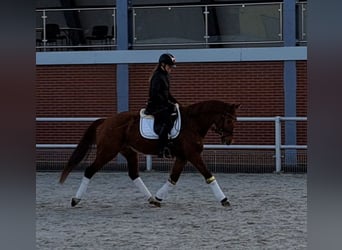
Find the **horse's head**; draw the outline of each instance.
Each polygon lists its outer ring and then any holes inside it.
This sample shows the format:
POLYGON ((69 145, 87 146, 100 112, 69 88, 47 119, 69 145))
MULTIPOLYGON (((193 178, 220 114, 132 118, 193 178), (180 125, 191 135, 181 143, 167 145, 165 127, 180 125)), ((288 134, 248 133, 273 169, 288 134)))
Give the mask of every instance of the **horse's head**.
POLYGON ((233 133, 236 121, 236 110, 239 108, 240 104, 231 104, 229 109, 224 111, 223 113, 219 115, 217 119, 214 122, 213 127, 213 131, 218 134, 219 134, 221 138, 221 142, 224 144, 229 145, 233 143, 233 133))

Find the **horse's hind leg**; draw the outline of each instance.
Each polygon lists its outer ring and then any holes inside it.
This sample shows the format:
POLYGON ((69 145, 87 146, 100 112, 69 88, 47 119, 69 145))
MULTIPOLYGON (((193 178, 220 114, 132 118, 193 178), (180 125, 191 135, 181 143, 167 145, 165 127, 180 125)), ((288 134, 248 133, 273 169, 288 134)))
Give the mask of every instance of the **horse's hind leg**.
POLYGON ((128 168, 128 174, 130 178, 133 182, 134 184, 144 196, 148 201, 151 204, 160 207, 160 203, 155 200, 150 192, 139 175, 138 166, 138 154, 130 148, 126 148, 126 149, 120 152, 126 159, 127 160, 128 168))
POLYGON ((98 171, 108 162, 115 157, 117 153, 112 153, 108 155, 97 155, 95 160, 90 166, 86 168, 85 172, 78 190, 77 191, 75 197, 72 198, 71 202, 71 206, 73 207, 77 205, 81 200, 82 197, 85 193, 88 187, 90 180, 94 174, 98 171))
POLYGON ((167 198, 169 192, 174 188, 187 161, 179 158, 176 158, 176 160, 173 167, 172 168, 169 179, 166 182, 157 192, 155 197, 157 201, 162 201, 162 200, 167 198))

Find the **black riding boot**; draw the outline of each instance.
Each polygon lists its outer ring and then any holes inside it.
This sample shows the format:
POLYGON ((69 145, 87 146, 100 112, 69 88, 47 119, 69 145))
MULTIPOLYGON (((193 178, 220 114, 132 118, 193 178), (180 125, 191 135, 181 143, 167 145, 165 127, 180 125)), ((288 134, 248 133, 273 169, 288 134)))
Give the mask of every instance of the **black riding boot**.
POLYGON ((159 136, 158 155, 159 158, 172 158, 171 152, 168 146, 168 132, 165 125, 164 124, 160 130, 159 136))

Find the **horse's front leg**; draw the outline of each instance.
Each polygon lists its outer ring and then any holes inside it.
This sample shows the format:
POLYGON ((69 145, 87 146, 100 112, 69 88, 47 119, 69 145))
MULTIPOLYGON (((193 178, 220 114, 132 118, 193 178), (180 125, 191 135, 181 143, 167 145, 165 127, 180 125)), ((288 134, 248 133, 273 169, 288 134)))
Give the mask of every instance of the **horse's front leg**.
POLYGON ((166 182, 157 192, 155 198, 159 201, 161 201, 167 198, 169 192, 174 188, 187 161, 179 158, 176 158, 176 160, 173 167, 172 168, 169 179, 166 182))
POLYGON ((156 201, 148 189, 139 175, 138 166, 138 156, 136 152, 128 148, 124 149, 126 150, 121 151, 121 154, 126 158, 128 166, 128 174, 134 184, 144 196, 150 204, 160 207, 160 202, 156 201))
POLYGON ((200 155, 201 154, 193 154, 191 158, 189 160, 198 170, 204 177, 206 181, 206 182, 210 187, 215 197, 222 205, 223 206, 230 206, 228 199, 222 191, 216 179, 215 178, 207 168, 202 159, 200 155))

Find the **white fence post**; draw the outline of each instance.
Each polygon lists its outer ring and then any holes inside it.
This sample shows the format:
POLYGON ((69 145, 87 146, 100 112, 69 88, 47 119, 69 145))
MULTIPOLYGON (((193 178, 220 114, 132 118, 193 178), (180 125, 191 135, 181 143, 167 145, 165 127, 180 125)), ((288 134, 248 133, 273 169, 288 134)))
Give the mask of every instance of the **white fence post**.
POLYGON ((275 119, 275 155, 276 171, 277 173, 281 171, 281 123, 280 116, 276 116, 275 119))
POLYGON ((152 169, 152 156, 150 155, 146 155, 146 165, 147 171, 151 171, 152 169))

